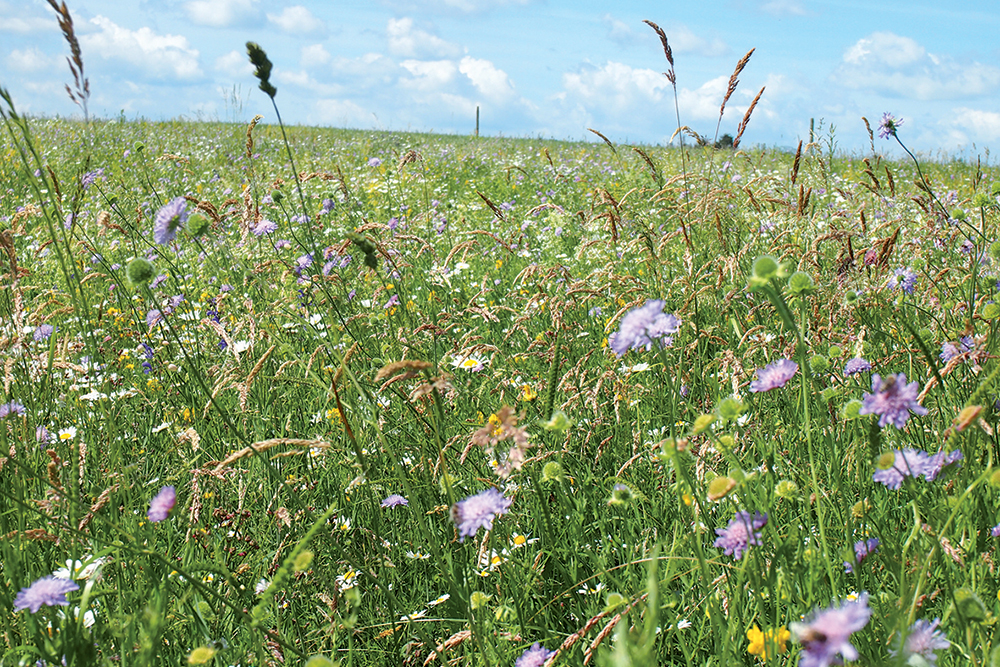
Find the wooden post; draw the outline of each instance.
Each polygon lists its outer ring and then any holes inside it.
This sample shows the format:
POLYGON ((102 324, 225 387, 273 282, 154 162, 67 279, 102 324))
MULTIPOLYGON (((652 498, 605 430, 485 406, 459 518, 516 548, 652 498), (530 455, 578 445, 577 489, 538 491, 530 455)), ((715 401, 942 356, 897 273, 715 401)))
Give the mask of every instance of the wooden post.
POLYGON ((475 137, 479 137, 480 114, 480 109, 477 104, 476 111, 475 137))
POLYGON ((810 121, 809 142, 811 145, 814 141, 814 118, 811 118, 810 121))

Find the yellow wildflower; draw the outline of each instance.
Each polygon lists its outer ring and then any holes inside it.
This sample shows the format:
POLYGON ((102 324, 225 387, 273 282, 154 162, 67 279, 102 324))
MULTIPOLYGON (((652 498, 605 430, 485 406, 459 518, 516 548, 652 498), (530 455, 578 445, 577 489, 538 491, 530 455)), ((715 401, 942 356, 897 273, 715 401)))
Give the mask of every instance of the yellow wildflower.
POLYGON ((780 653, 786 652, 787 648, 786 644, 792 634, 783 626, 769 629, 765 632, 761 631, 755 624, 746 634, 749 644, 747 652, 760 658, 765 661, 774 656, 775 649, 780 653))

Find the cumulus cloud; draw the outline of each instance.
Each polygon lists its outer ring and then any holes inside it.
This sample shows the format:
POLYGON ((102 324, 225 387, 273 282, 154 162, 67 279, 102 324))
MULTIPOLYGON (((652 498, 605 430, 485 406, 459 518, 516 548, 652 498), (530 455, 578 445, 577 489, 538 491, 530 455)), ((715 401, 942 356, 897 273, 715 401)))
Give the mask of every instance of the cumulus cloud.
MULTIPOLYGON (((717 37, 708 38, 696 34, 684 24, 661 24, 668 39, 672 52, 676 54, 688 54, 712 57, 726 55, 730 50, 727 44, 717 37)), ((644 41, 650 44, 656 44, 659 50, 659 40, 655 33, 642 24, 641 31, 607 13, 602 18, 602 23, 606 26, 608 39, 622 46, 629 47, 639 41, 644 41)))
POLYGON ((183 5, 191 21, 199 25, 220 28, 241 25, 249 25, 259 21, 260 16, 256 0, 193 0, 183 5))
POLYGON ((407 79, 401 79, 400 83, 403 87, 414 90, 427 91, 436 91, 446 87, 455 79, 458 69, 455 63, 449 60, 427 61, 410 60, 402 61, 400 65, 413 76, 407 79))
POLYGON ((357 128, 369 127, 373 119, 372 112, 350 100, 330 99, 320 99, 315 103, 314 112, 317 122, 328 125, 357 128))
POLYGON ((233 79, 238 79, 250 76, 254 73, 254 68, 250 63, 246 53, 241 51, 233 50, 217 58, 214 62, 214 69, 228 78, 233 79))
POLYGON ((648 69, 636 69, 624 64, 611 61, 599 68, 589 66, 578 71, 564 74, 562 99, 570 99, 586 108, 612 114, 622 114, 651 105, 658 105, 664 98, 665 89, 670 85, 661 72, 648 69))
POLYGON ((450 43, 431 33, 416 27, 412 18, 405 17, 400 19, 389 19, 387 27, 388 45, 390 54, 401 57, 425 59, 454 57, 460 54, 461 50, 457 45, 450 43))
POLYGON ((313 68, 316 67, 321 67, 329 63, 331 59, 331 55, 322 44, 315 44, 301 48, 301 54, 300 61, 303 67, 313 68))
POLYGON ((833 81, 847 88, 873 92, 888 96, 921 100, 958 99, 985 95, 1000 89, 1000 68, 975 62, 959 62, 949 56, 930 53, 915 40, 888 32, 875 32, 852 45, 845 52, 841 63, 832 75, 833 81))
POLYGON ((964 107, 954 108, 954 115, 950 122, 954 133, 967 138, 960 143, 964 143, 970 139, 982 142, 994 142, 1000 139, 1000 113, 964 107))
MULTIPOLYGON (((14 16, 0 15, 0 32, 10 32, 24 34, 47 31, 53 31, 57 30, 57 23, 55 18, 14 16)), ((7 6, 0 4, 0 12, 6 13, 4 10, 7 6)))
POLYGON ((45 70, 53 65, 57 59, 47 55, 35 47, 31 47, 24 50, 14 50, 9 54, 5 60, 7 66, 10 70, 25 73, 34 73, 45 70))
POLYGON ((513 100, 516 96, 513 84, 508 76, 504 71, 496 68, 491 61, 466 56, 459 62, 459 71, 469 79, 477 91, 487 100, 498 104, 502 104, 513 100))
POLYGON ((78 36, 83 50, 88 57, 92 54, 108 60, 115 60, 127 64, 138 74, 148 78, 190 80, 203 76, 198 61, 199 52, 191 47, 184 35, 159 35, 146 26, 134 31, 119 26, 107 18, 99 15, 89 21, 98 31, 78 36))
POLYGON ((602 22, 607 28, 607 36, 609 40, 623 46, 629 46, 635 42, 636 38, 636 33, 628 24, 613 17, 611 14, 607 13, 602 18, 602 22))
POLYGON ((536 0, 383 0, 382 4, 387 5, 399 11, 448 14, 462 13, 464 14, 483 13, 498 7, 509 6, 523 6, 531 4, 536 0))
POLYGON ((300 4, 284 8, 281 14, 267 14, 268 21, 276 26, 283 32, 294 35, 307 34, 320 34, 326 32, 326 23, 314 16, 310 10, 300 4))

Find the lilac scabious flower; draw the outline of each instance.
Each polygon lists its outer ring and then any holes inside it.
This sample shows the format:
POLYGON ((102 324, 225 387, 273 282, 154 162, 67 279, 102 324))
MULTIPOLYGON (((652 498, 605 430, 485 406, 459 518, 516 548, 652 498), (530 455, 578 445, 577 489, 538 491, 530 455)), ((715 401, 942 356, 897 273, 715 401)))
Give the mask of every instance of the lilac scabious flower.
POLYGON ((467 537, 473 537, 480 527, 490 530, 496 516, 506 514, 513 500, 503 496, 496 488, 491 488, 456 503, 451 509, 451 518, 458 528, 461 542, 467 537))
POLYGON ((322 201, 322 213, 325 214, 330 212, 333 208, 335 204, 334 199, 327 198, 322 201))
POLYGON ((868 606, 868 593, 861 593, 856 600, 842 603, 814 613, 811 621, 807 623, 791 623, 790 628, 797 640, 804 646, 798 663, 800 667, 828 667, 835 664, 843 664, 837 654, 846 660, 856 660, 859 656, 858 651, 850 642, 850 635, 864 627, 869 621, 872 611, 868 606))
POLYGON ((255 226, 252 231, 254 235, 258 237, 272 233, 277 230, 277 225, 275 222, 265 219, 261 219, 255 226))
POLYGON ((950 452, 946 452, 942 450, 933 455, 928 456, 925 468, 924 476, 927 482, 933 482, 944 468, 951 465, 956 464, 964 458, 963 452, 957 449, 950 452))
POLYGON ((879 125, 878 131, 880 138, 887 139, 891 136, 895 138, 898 127, 903 124, 903 119, 896 119, 890 112, 885 112, 883 115, 879 125))
POLYGON ((917 278, 917 274, 907 268, 900 268, 895 270, 894 274, 887 283, 887 287, 892 291, 898 288, 902 289, 905 293, 910 294, 914 293, 917 278))
POLYGON ((747 512, 738 512, 724 529, 716 529, 717 538, 713 546, 724 549, 725 555, 731 555, 736 560, 740 560, 744 553, 748 551, 750 546, 760 544, 761 535, 759 531, 767 524, 768 519, 767 515, 756 512, 752 516, 747 512))
POLYGON ((919 383, 915 381, 908 384, 905 373, 893 374, 884 379, 878 374, 874 374, 872 380, 872 393, 865 393, 862 398, 862 406, 858 414, 864 415, 869 414, 879 415, 878 425, 883 428, 890 424, 900 429, 904 428, 911 414, 920 415, 925 415, 929 412, 917 401, 919 383))
POLYGON ((845 377, 864 372, 870 371, 872 367, 869 361, 859 357, 850 359, 845 365, 844 370, 845 377))
POLYGON ((25 415, 27 411, 24 405, 16 401, 11 401, 4 404, 0 404, 0 419, 4 419, 16 415, 18 416, 25 415))
POLYGON ((87 172, 81 177, 81 183, 84 189, 86 189, 98 180, 104 180, 105 177, 104 172, 104 168, 99 168, 93 171, 87 172))
POLYGON ((381 503, 381 508, 393 508, 399 506, 408 506, 408 500, 404 497, 398 494, 392 494, 385 498, 381 503))
POLYGON ((44 323, 36 327, 33 333, 33 340, 37 342, 42 342, 46 340, 51 336, 55 329, 52 325, 44 323))
POLYGON ((154 241, 160 245, 168 244, 176 238, 177 231, 183 227, 188 218, 188 213, 186 209, 186 201, 184 197, 177 197, 160 208, 155 217, 154 228, 154 241))
POLYGON ((920 656, 925 662, 918 664, 926 664, 935 665, 937 657, 936 651, 949 648, 951 644, 942 631, 938 630, 939 617, 930 622, 922 619, 915 622, 910 628, 905 640, 901 642, 901 637, 897 635, 894 648, 889 649, 890 655, 895 658, 902 652, 903 658, 907 659, 905 664, 913 664, 908 659, 914 656, 920 656))
POLYGON ((991 529, 991 536, 996 537, 1000 537, 1000 524, 998 524, 991 529))
POLYGON ((515 667, 542 667, 551 655, 556 652, 549 650, 542 646, 536 641, 531 647, 524 651, 520 657, 515 661, 515 667))
POLYGON ((651 350, 654 343, 663 348, 670 347, 673 343, 673 335, 680 329, 680 321, 675 315, 662 313, 666 301, 649 299, 643 306, 633 309, 622 318, 618 331, 609 336, 609 344, 617 356, 621 357, 630 349, 642 349, 651 350))
POLYGON ((955 342, 948 341, 942 344, 942 350, 940 354, 940 358, 944 363, 948 363, 955 357, 971 351, 975 349, 975 340, 970 336, 966 336, 955 342))
POLYGON ((399 304, 399 298, 398 294, 393 294, 387 302, 383 307, 384 309, 388 309, 395 306, 399 304))
POLYGON ((49 575, 41 578, 32 583, 29 587, 22 588, 15 598, 13 606, 15 611, 27 609, 33 614, 38 612, 42 606, 67 606, 69 603, 65 596, 70 592, 79 590, 79 586, 73 581, 49 575))
POLYGON ((873 476, 873 481, 881 483, 890 489, 895 490, 899 489, 905 477, 916 477, 926 474, 929 464, 929 457, 925 452, 909 448, 893 451, 894 457, 892 466, 886 469, 877 469, 873 476))
POLYGON ((382 162, 381 158, 376 157, 372 157, 367 162, 368 166, 374 168, 381 166, 382 162))
POLYGON ((794 376, 798 369, 798 364, 789 359, 780 359, 756 371, 757 375, 757 380, 751 381, 749 389, 752 392, 765 392, 773 389, 782 387, 794 376))
POLYGON ((146 318, 146 323, 149 328, 153 327, 160 322, 163 318, 162 312, 158 309, 152 309, 147 313, 146 318))
POLYGON ((854 544, 855 559, 855 563, 844 562, 844 567, 846 572, 850 573, 854 572, 854 564, 860 565, 861 562, 875 551, 880 544, 879 538, 871 538, 867 540, 860 540, 854 544))
POLYGON ((165 520, 176 503, 176 496, 175 487, 171 486, 164 486, 158 494, 151 500, 149 509, 147 514, 148 518, 151 522, 159 522, 165 520))

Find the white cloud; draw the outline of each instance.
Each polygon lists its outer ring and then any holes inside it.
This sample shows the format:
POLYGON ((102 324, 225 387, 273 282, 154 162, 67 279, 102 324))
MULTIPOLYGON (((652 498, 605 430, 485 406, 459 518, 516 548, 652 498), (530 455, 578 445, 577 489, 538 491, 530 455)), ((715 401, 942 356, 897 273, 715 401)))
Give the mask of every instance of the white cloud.
POLYGON ((300 60, 301 66, 309 68, 320 67, 329 63, 331 59, 331 55, 321 43, 302 47, 300 60))
POLYGON ((383 4, 389 5, 399 11, 417 12, 424 13, 432 12, 449 14, 460 13, 480 13, 504 6, 523 6, 531 4, 535 0, 383 0, 383 4))
POLYGON ((635 69, 621 63, 609 62, 600 68, 588 68, 563 75, 564 97, 575 101, 586 108, 616 115, 634 111, 640 107, 660 103, 664 98, 664 90, 671 85, 662 73, 649 69, 635 69))
POLYGON ((38 17, 0 16, 0 32, 11 32, 25 34, 46 31, 53 31, 57 29, 57 23, 55 18, 47 19, 38 17))
POLYGON ((389 19, 387 27, 388 44, 389 52, 394 55, 409 58, 440 58, 455 57, 461 54, 461 50, 457 45, 450 43, 431 33, 416 27, 412 18, 405 17, 401 19, 389 19))
POLYGON ((669 30, 665 28, 669 43, 674 54, 690 54, 711 57, 726 55, 729 51, 728 44, 716 37, 709 39, 697 35, 684 25, 679 24, 672 26, 669 30))
POLYGON ((226 76, 228 79, 238 79, 250 76, 254 73, 254 67, 250 64, 247 54, 241 51, 233 50, 217 58, 214 62, 214 70, 226 76))
POLYGON ((218 28, 255 23, 259 20, 259 11, 256 6, 256 0, 193 0, 184 5, 190 19, 196 24, 205 26, 218 28))
POLYGON ((509 77, 504 71, 496 68, 491 61, 466 56, 460 62, 458 70, 470 80, 478 92, 484 96, 487 100, 498 104, 502 104, 515 99, 514 87, 509 77))
POLYGON ((99 15, 89 21, 99 31, 78 36, 85 55, 93 54, 106 59, 124 62, 132 66, 137 73, 152 78, 167 78, 189 80, 201 77, 202 73, 198 61, 199 52, 191 47, 185 37, 177 35, 159 35, 146 26, 134 31, 119 26, 107 18, 99 15))
POLYGON ((422 91, 437 91, 447 86, 453 82, 458 71, 458 67, 450 60, 429 61, 407 60, 399 64, 414 77, 400 80, 400 85, 410 89, 422 91))
POLYGON ((624 22, 614 18, 611 14, 607 13, 602 17, 602 21, 608 29, 607 35, 609 40, 624 46, 629 46, 635 42, 636 38, 636 34, 630 26, 624 22))
POLYGON ((975 62, 961 63, 949 56, 932 54, 914 40, 888 32, 875 32, 852 45, 844 53, 842 62, 832 75, 833 81, 848 88, 878 93, 887 96, 921 100, 955 99, 981 96, 996 91, 1000 86, 1000 68, 975 62))
POLYGON ((34 46, 24 50, 13 50, 7 57, 5 61, 10 70, 26 73, 35 73, 46 69, 50 67, 55 63, 56 59, 45 54, 34 46))
POLYGON ((980 142, 987 142, 1000 140, 1000 113, 992 111, 986 111, 963 107, 954 109, 954 114, 949 123, 953 133, 967 138, 961 143, 965 143, 970 139, 980 142))
POLYGON ((305 7, 301 5, 285 7, 280 15, 268 13, 267 20, 284 32, 292 35, 326 33, 326 24, 315 16, 305 7))

